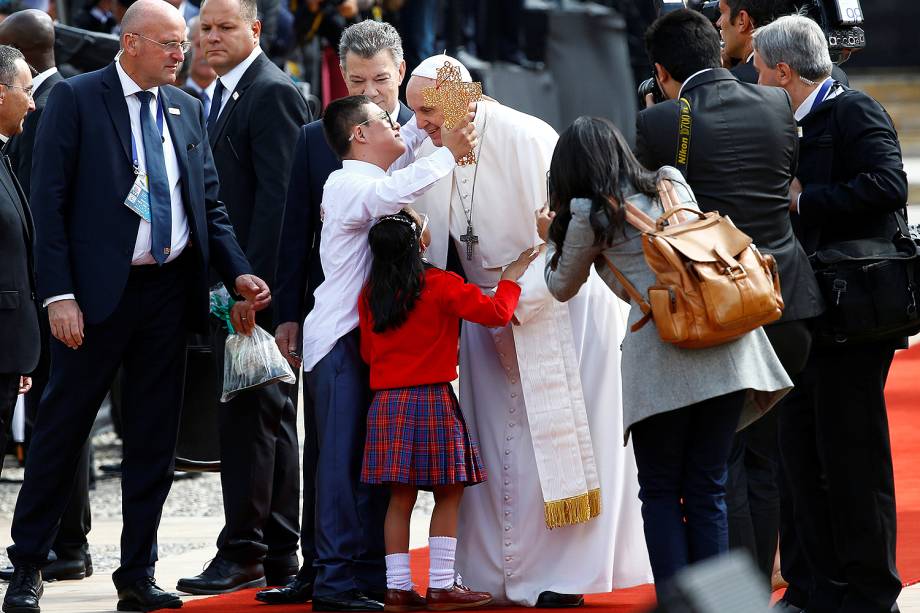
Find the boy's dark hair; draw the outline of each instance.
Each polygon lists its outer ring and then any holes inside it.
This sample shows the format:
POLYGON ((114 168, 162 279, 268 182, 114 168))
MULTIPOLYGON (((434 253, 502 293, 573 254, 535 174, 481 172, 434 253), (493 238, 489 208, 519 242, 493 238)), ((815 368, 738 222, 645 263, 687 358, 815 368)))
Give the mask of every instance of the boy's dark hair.
POLYGON ((699 12, 687 9, 680 9, 666 14, 658 19, 650 26, 645 35, 646 48, 652 64, 661 64, 677 82, 682 82, 698 71, 709 68, 719 68, 721 64, 721 41, 720 34, 709 20, 699 12))
POLYGON ((785 5, 784 0, 724 0, 730 9, 730 19, 733 23, 741 10, 746 11, 753 22, 755 28, 769 24, 777 18, 777 9, 785 5))
POLYGON ((351 145, 349 141, 353 127, 369 118, 365 106, 373 101, 369 97, 362 95, 344 97, 332 102, 326 107, 322 118, 324 134, 329 145, 340 160, 347 155, 351 145))
POLYGON ((413 217, 405 210, 397 214, 384 217, 372 226, 368 235, 368 239, 373 259, 363 297, 373 319, 373 332, 380 333, 399 328, 405 322, 419 297, 424 286, 424 266, 419 247, 421 229, 413 217))

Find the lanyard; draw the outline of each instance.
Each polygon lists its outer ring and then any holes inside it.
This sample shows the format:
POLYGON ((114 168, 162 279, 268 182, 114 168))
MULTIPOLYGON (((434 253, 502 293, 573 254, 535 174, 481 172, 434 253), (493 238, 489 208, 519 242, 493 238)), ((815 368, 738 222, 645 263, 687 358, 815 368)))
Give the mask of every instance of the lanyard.
POLYGON ((835 82, 831 79, 828 79, 823 83, 818 92, 812 105, 811 111, 814 111, 825 99, 829 93, 835 82))
MULTIPOLYGON (((160 98, 157 95, 157 105, 156 120, 157 128, 162 140, 163 136, 163 111, 160 98)), ((132 134, 131 142, 132 150, 132 158, 135 174, 139 174, 139 165, 138 152, 134 135, 132 134)), ((144 109, 144 105, 142 103, 140 111, 143 112, 149 112, 149 108, 144 109)))

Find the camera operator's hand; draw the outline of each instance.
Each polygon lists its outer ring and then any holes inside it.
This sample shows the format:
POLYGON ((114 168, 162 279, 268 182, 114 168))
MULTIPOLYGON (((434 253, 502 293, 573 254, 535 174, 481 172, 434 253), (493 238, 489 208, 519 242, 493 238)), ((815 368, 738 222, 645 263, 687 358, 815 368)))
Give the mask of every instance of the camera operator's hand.
POLYGON ((645 95, 645 108, 650 108, 656 104, 653 93, 649 93, 645 95))
POLYGON ((789 208, 790 212, 798 213, 798 203, 799 197, 803 191, 803 187, 798 178, 794 178, 790 184, 789 195, 789 208))

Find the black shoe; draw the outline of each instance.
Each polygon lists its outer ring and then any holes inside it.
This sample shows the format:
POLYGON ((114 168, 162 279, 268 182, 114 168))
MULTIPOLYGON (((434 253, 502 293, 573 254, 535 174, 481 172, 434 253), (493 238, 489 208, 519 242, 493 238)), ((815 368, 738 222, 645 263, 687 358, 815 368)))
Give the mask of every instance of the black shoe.
POLYGON ((309 602, 312 598, 313 594, 313 577, 301 577, 297 575, 287 585, 259 591, 255 595, 256 600, 268 604, 300 604, 309 602))
POLYGON ((164 609, 176 609, 181 608, 183 603, 178 594, 167 592, 155 584, 154 577, 145 577, 126 587, 118 587, 118 596, 117 611, 137 611, 146 612, 164 609))
POLYGON ((313 597, 312 611, 384 611, 384 606, 382 602, 370 599, 364 594, 357 590, 349 590, 322 597, 313 597))
POLYGON ((263 563, 264 572, 267 586, 286 586, 292 582, 296 577, 299 571, 298 561, 295 555, 294 557, 277 560, 266 559, 263 563))
POLYGON ((203 595, 210 595, 226 593, 253 587, 264 587, 266 583, 263 567, 261 563, 242 565, 218 556, 213 559, 200 575, 193 577, 180 579, 177 585, 177 589, 190 594, 203 595))
MULTIPOLYGON (((85 552, 82 559, 76 559, 58 558, 46 566, 42 570, 42 576, 43 580, 48 582, 66 580, 81 580, 92 575, 93 571, 92 561, 89 553, 85 552)), ((0 569, 0 580, 10 581, 14 571, 14 566, 8 566, 0 569)))
POLYGON ((37 565, 19 564, 13 573, 3 601, 2 609, 4 613, 40 613, 39 601, 43 593, 43 587, 41 571, 37 565))
POLYGON ((544 591, 539 596, 535 606, 537 608, 570 608, 579 607, 584 605, 584 599, 582 594, 562 594, 550 591, 544 591))

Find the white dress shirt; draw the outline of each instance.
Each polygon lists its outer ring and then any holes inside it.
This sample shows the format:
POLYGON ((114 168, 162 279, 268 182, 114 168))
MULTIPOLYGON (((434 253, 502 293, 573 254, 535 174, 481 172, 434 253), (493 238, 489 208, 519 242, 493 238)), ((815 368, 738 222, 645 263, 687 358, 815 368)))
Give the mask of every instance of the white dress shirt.
MULTIPOLYGON (((321 234, 320 251, 324 280, 314 293, 315 304, 303 324, 303 370, 308 373, 332 349, 337 341, 358 326, 358 300, 370 268, 371 256, 368 244, 368 231, 377 217, 397 213, 426 191, 440 179, 450 174, 456 165, 453 156, 445 146, 434 154, 390 174, 375 165, 355 160, 344 160, 342 168, 333 172, 326 181, 322 200, 323 230, 321 234)), ((415 143, 407 143, 408 151, 400 161, 413 153, 415 143)))
MULTIPOLYGON (((189 241, 189 227, 181 196, 180 173, 176 154, 165 117, 169 110, 164 108, 163 137, 163 150, 171 201, 171 247, 166 262, 174 261, 181 253, 189 241)), ((120 61, 116 61, 115 66, 125 97, 131 124, 131 133, 137 152, 139 173, 146 173, 145 155, 140 120, 141 102, 134 94, 143 90, 127 74, 122 67, 120 61)), ((131 262, 132 266, 139 265, 151 265, 156 263, 151 253, 151 223, 139 218, 139 225, 131 262)), ((154 95, 149 104, 152 121, 156 117, 159 89, 155 87, 148 90, 154 95)), ((60 300, 75 299, 75 294, 61 294, 44 300, 44 306, 60 300)))
POLYGON ((706 68, 692 74, 686 79, 685 79, 680 88, 676 99, 680 99, 681 96, 684 89, 690 82, 693 79, 697 76, 706 72, 713 70, 713 68, 706 68))
POLYGON ((56 67, 52 67, 35 76, 32 81, 33 87, 33 93, 38 91, 41 85, 52 75, 58 72, 58 70, 56 67))
POLYGON ((212 100, 212 104, 217 103, 220 105, 218 115, 222 112, 230 96, 234 94, 237 87, 243 75, 262 52, 261 47, 257 44, 248 57, 233 68, 224 75, 219 78, 224 87, 223 95, 220 101, 216 101, 212 100))
POLYGON ((214 92, 217 82, 215 78, 207 87, 203 88, 196 83, 190 76, 186 82, 185 86, 190 89, 198 93, 202 98, 203 110, 205 118, 207 118, 209 114, 211 104, 213 101, 214 92))

